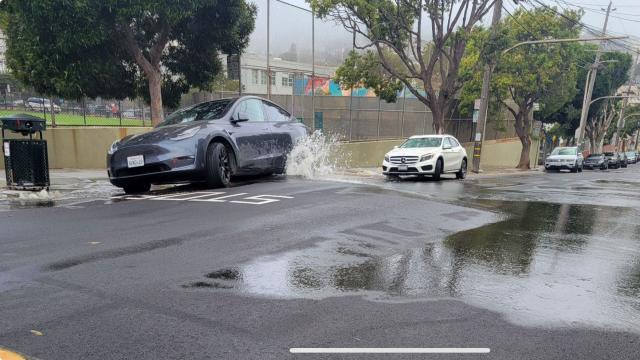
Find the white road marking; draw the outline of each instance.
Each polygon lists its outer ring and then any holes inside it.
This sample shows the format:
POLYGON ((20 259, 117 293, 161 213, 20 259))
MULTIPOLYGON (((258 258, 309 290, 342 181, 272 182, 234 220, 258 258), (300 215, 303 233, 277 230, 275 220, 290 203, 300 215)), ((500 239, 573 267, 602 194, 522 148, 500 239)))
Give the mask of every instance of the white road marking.
POLYGON ((419 353, 426 354, 485 354, 490 352, 490 348, 290 348, 290 353, 309 354, 338 354, 342 353, 359 354, 369 354, 373 353, 394 354, 419 353))
POLYGON ((227 193, 223 192, 206 191, 204 192, 184 192, 160 195, 146 195, 142 194, 138 195, 122 195, 110 197, 111 199, 132 200, 176 201, 184 201, 205 202, 222 203, 226 202, 253 205, 260 205, 282 201, 280 199, 292 199, 295 197, 282 195, 271 195, 267 194, 244 197, 244 198, 237 200, 227 200, 236 197, 248 195, 248 193, 243 193, 231 194, 220 196, 227 193))
POLYGON ((224 196, 214 198, 200 199, 194 199, 191 201, 208 202, 224 202, 228 201, 223 199, 225 199, 233 197, 246 195, 249 193, 239 193, 237 194, 232 194, 224 196))
POLYGON ((242 200, 234 200, 230 202, 234 203, 249 204, 256 205, 260 205, 280 201, 279 198, 284 199, 294 199, 290 196, 270 195, 256 195, 258 196, 253 196, 245 198, 242 200), (246 200, 253 200, 251 201, 244 201, 246 200))

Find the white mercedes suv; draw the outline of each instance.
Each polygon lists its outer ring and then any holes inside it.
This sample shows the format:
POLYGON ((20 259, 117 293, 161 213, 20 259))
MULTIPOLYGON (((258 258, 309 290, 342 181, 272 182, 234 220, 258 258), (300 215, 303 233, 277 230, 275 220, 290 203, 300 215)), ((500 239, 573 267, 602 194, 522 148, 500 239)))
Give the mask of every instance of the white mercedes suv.
POLYGON ((449 135, 418 135, 411 137, 385 155, 383 163, 383 174, 391 179, 395 179, 402 175, 417 175, 419 176, 430 175, 436 180, 440 180, 440 175, 444 173, 455 173, 458 179, 465 179, 467 171, 467 153, 458 140, 449 135))

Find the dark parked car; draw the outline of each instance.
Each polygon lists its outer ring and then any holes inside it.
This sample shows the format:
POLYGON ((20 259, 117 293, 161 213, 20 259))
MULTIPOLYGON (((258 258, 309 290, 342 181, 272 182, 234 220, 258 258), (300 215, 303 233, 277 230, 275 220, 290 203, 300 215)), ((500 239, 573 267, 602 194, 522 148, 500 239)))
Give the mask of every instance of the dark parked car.
POLYGON ((584 160, 583 164, 583 168, 592 170, 597 168, 601 170, 607 170, 608 168, 608 162, 604 155, 602 154, 591 154, 584 160))
POLYGON ((617 169, 621 167, 621 161, 620 157, 618 153, 610 152, 605 152, 604 154, 606 159, 608 163, 608 167, 611 168, 617 169))
POLYGON ((638 153, 635 151, 629 151, 625 153, 627 154, 628 164, 636 164, 638 161, 638 153))
POLYGON ((203 182, 212 187, 228 186, 232 175, 252 175, 284 172, 287 154, 298 139, 307 134, 307 128, 279 106, 267 100, 252 95, 239 98, 224 99, 202 103, 176 111, 150 132, 126 137, 112 144, 107 157, 108 174, 112 184, 123 188, 126 193, 147 192, 151 184, 187 182, 203 182))
POLYGON ((625 152, 619 152, 618 154, 620 158, 620 166, 624 168, 627 168, 628 166, 628 159, 625 152))

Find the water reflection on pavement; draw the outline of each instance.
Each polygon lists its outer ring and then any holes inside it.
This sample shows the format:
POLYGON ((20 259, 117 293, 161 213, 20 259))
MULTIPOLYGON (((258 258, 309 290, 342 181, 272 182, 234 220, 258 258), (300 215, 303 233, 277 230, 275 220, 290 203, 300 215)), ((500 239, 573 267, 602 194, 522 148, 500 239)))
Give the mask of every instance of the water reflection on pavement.
MULTIPOLYGON (((443 196, 448 201, 497 210, 508 215, 506 220, 454 234, 439 242, 427 242, 419 248, 399 249, 393 253, 383 253, 361 242, 325 241, 311 248, 258 258, 240 267, 234 286, 248 294, 281 298, 320 298, 349 295, 362 295, 377 301, 406 301, 454 298, 501 313, 514 322, 542 326, 589 326, 640 332, 640 208, 637 204, 639 185, 632 181, 616 187, 609 186, 611 182, 600 179, 541 179, 537 177, 526 180, 491 180, 492 184, 478 182, 465 184, 467 197, 458 197, 460 182, 447 190, 447 183, 408 184, 404 190, 415 191, 422 187, 441 187, 443 196), (514 201, 523 197, 536 201, 514 201)), ((384 185, 394 189, 406 184, 384 185)))

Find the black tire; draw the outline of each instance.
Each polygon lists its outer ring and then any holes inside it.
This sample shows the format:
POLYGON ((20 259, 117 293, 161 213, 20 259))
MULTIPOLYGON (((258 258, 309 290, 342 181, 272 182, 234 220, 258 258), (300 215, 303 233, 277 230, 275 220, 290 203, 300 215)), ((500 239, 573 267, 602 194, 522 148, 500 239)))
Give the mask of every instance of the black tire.
POLYGON ((574 168, 570 169, 571 173, 577 173, 578 171, 578 167, 577 164, 574 168))
POLYGON ((461 166, 459 170, 456 174, 456 178, 461 180, 466 178, 467 170, 467 160, 465 159, 463 159, 461 163, 461 166))
POLYGON ((443 161, 442 159, 438 159, 436 165, 433 176, 432 175, 433 180, 439 181, 440 180, 443 168, 443 161))
POLYGON ((151 184, 147 183, 137 182, 133 183, 131 183, 123 185, 123 189, 126 194, 135 194, 147 192, 150 190, 151 184))
POLYGON ((231 155, 229 150, 224 144, 215 142, 209 145, 206 156, 206 180, 207 186, 214 188, 230 186, 231 172, 231 155))

